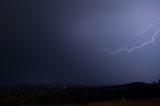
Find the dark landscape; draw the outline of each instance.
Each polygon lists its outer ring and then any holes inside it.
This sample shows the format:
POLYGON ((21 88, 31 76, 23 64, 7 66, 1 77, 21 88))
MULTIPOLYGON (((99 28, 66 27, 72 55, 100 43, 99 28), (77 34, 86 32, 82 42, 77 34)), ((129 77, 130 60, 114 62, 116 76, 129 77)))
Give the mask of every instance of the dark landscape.
POLYGON ((136 82, 128 84, 113 86, 94 87, 88 86, 89 87, 71 86, 63 86, 55 87, 50 85, 40 86, 27 86, 5 87, 5 89, 4 90, 1 86, 0 99, 0 104, 3 105, 19 106, 24 105, 70 105, 68 104, 82 105, 92 103, 94 103, 98 105, 100 103, 105 105, 105 103, 127 103, 128 101, 132 102, 139 101, 145 101, 150 100, 152 103, 154 99, 157 105, 160 103, 156 102, 156 101, 160 100, 160 84, 156 83, 152 84, 148 84, 139 82, 136 82))

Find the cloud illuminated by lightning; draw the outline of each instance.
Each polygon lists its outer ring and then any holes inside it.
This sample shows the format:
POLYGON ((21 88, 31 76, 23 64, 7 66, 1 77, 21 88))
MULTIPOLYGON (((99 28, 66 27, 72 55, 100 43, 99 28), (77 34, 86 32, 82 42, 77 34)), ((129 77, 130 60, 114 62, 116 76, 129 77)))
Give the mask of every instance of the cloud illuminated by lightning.
MULTIPOLYGON (((124 52, 128 52, 129 53, 136 49, 138 49, 144 47, 145 45, 153 43, 156 39, 156 36, 157 38, 159 31, 160 33, 160 29, 158 29, 152 36, 151 40, 141 44, 137 46, 135 46, 129 49, 119 48, 119 49, 115 51, 111 51, 111 50, 107 48, 103 49, 103 50, 108 52, 108 53, 113 55, 116 54, 117 54, 124 51, 124 52)), ((135 37, 129 41, 129 43, 136 39, 139 35, 140 36, 153 26, 153 24, 154 24, 160 21, 160 19, 156 19, 158 20, 155 20, 152 22, 140 32, 133 36, 135 37)))

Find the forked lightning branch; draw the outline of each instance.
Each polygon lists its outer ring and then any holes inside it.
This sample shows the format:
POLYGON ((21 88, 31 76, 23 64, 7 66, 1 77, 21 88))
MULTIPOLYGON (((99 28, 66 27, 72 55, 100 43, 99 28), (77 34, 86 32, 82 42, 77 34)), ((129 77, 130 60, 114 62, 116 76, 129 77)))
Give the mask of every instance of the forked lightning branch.
MULTIPOLYGON (((156 38, 158 35, 160 31, 160 28, 154 32, 150 40, 143 43, 137 46, 131 47, 130 49, 122 48, 117 49, 119 50, 113 51, 108 48, 103 49, 103 51, 107 51, 108 53, 113 55, 117 54, 121 52, 128 52, 129 53, 135 50, 135 49, 139 49, 149 44, 153 43, 156 39, 156 38)), ((152 22, 145 28, 140 32, 134 35, 134 38, 129 41, 130 42, 131 42, 137 38, 139 36, 140 36, 150 29, 155 23, 160 22, 160 19, 156 19, 158 20, 155 20, 152 22)))

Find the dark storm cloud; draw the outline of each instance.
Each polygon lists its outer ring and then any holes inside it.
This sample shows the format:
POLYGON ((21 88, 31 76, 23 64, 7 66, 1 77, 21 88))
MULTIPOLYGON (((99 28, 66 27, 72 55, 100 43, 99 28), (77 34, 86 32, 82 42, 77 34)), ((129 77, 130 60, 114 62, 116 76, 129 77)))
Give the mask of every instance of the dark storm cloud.
POLYGON ((23 84, 36 83, 47 83, 62 84, 66 83, 75 84, 112 84, 129 82, 134 81, 151 81, 157 79, 160 74, 158 71, 159 67, 159 51, 158 42, 156 42, 152 45, 136 51, 130 54, 123 53, 113 56, 101 51, 104 48, 116 49, 120 47, 126 47, 126 42, 137 32, 145 27, 150 22, 160 17, 159 13, 160 7, 159 9, 160 2, 157 0, 134 0, 136 1, 128 0, 75 0, 29 0, 25 1, 19 0, 14 1, 12 0, 1 1, 1 17, 1 47, 2 65, 0 73, 1 83, 6 84, 12 84, 19 83, 23 84))

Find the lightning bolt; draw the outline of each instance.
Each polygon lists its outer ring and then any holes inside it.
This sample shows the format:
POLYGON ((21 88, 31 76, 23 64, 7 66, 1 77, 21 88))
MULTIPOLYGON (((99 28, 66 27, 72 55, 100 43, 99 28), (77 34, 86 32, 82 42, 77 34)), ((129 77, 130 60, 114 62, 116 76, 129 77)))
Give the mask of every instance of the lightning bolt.
MULTIPOLYGON (((103 49, 103 51, 106 51, 110 54, 114 55, 124 51, 124 52, 128 52, 129 53, 136 49, 142 48, 143 47, 154 42, 155 41, 157 36, 158 36, 158 34, 160 31, 160 29, 158 29, 152 36, 151 40, 141 44, 137 46, 133 47, 129 49, 119 48, 118 50, 114 51, 111 50, 107 48, 103 49)), ((152 22, 140 32, 134 35, 134 38, 129 41, 129 43, 136 39, 139 35, 140 36, 153 26, 153 24, 154 24, 160 21, 160 17, 159 19, 155 20, 152 22)))

